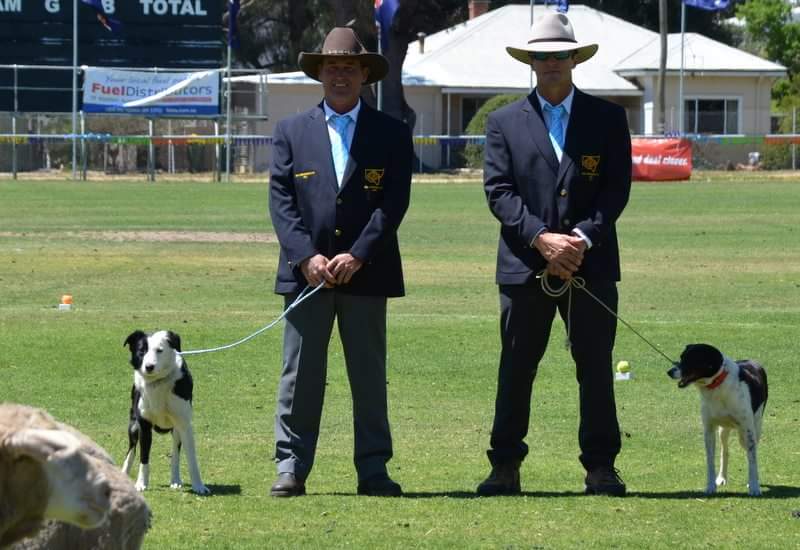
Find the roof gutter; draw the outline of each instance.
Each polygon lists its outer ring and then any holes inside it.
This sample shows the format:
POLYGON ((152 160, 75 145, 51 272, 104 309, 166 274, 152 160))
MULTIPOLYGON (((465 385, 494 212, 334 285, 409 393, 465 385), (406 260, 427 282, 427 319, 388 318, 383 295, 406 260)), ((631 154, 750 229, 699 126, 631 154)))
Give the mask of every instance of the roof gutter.
MULTIPOLYGON (((684 74, 688 73, 693 76, 709 76, 732 77, 765 77, 780 78, 786 76, 786 71, 782 70, 769 70, 759 71, 757 70, 747 71, 719 69, 700 69, 684 68, 684 74)), ((614 70, 615 74, 625 78, 632 78, 644 76, 652 76, 658 74, 658 69, 644 68, 638 69, 622 69, 614 70)), ((668 69, 667 74, 671 76, 679 76, 680 72, 678 69, 668 69)))

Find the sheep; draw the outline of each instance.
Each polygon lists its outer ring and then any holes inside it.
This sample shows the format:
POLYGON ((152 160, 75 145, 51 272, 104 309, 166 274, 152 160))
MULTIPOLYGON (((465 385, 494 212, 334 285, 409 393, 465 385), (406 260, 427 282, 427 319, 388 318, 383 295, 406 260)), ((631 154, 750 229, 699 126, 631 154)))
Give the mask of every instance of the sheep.
POLYGON ((12 545, 13 550, 54 549, 110 549, 131 550, 138 549, 150 524, 150 509, 130 481, 114 464, 108 453, 87 437, 68 425, 56 421, 44 411, 22 405, 0 404, 0 549, 12 545))

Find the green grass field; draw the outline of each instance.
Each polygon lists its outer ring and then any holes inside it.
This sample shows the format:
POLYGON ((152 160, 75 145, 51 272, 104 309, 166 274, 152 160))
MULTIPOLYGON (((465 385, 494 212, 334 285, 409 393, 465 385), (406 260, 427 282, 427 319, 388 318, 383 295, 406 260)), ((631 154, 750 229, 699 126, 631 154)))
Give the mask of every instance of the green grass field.
MULTIPOLYGON (((629 205, 619 223, 623 268, 620 314, 672 358, 689 342, 710 342, 736 358, 752 357, 767 365, 771 385, 759 458, 764 497, 747 497, 745 453, 733 447, 729 485, 713 498, 704 496, 704 456, 697 390, 681 390, 666 376, 667 362, 620 325, 614 359, 630 361, 635 378, 617 384, 617 400, 624 441, 617 464, 630 492, 626 499, 582 496, 583 473, 577 458, 577 386, 559 323, 535 384, 529 456, 522 468, 522 497, 474 498, 474 488, 489 471, 485 455, 493 413, 499 337, 494 261, 498 226, 486 207, 480 183, 415 183, 410 211, 401 229, 408 297, 389 302, 389 398, 395 450, 389 473, 405 487, 405 499, 356 497, 350 400, 340 344, 334 337, 319 450, 306 497, 284 501, 267 496, 276 471, 272 462, 273 417, 280 364, 281 326, 234 350, 188 358, 195 380, 195 425, 201 470, 214 495, 208 499, 169 489, 168 437, 154 440, 150 490, 145 495, 154 513, 147 549, 345 547, 363 548, 454 547, 485 548, 800 548, 800 452, 800 386, 798 382, 797 331, 800 320, 800 184, 751 175, 747 181, 720 176, 673 184, 635 184, 629 205)), ((280 313, 281 300, 271 292, 279 247, 273 242, 233 242, 228 233, 270 233, 265 183, 32 182, 0 181, 0 399, 40 406, 92 436, 121 463, 127 444, 128 397, 132 376, 122 342, 133 329, 170 328, 180 333, 186 350, 231 343, 268 323, 280 313), (183 242, 169 236, 146 240, 154 232, 217 232, 205 242, 183 242), (64 292, 74 295, 75 309, 66 313, 55 306, 64 292)))

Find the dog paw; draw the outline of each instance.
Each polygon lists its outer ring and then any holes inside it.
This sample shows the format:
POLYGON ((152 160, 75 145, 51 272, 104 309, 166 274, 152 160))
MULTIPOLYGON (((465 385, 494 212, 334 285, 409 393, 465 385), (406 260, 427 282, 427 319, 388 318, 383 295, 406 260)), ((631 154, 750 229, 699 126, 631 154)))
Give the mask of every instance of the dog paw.
POLYGON ((184 486, 182 482, 179 478, 179 480, 171 481, 170 486, 171 489, 180 489, 184 486))
POLYGON ((727 485, 727 481, 725 477, 719 476, 716 479, 716 486, 718 487, 722 486, 727 485))
POLYGON ((144 492, 147 488, 147 484, 140 481, 135 482, 135 489, 139 492, 144 492))
POLYGON ((205 485, 199 484, 197 485, 193 485, 192 487, 192 491, 196 494, 205 496, 210 495, 211 495, 211 491, 205 485))

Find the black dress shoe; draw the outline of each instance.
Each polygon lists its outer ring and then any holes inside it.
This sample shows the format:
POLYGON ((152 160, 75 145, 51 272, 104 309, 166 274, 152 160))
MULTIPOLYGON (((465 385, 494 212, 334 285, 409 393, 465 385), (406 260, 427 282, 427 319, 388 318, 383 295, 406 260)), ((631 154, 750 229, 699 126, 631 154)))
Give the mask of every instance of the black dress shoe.
POLYGON ((276 497, 291 497, 305 495, 305 487, 304 482, 292 473, 280 473, 271 488, 270 495, 276 497))
POLYGON ((612 467, 599 467, 593 469, 587 473, 585 480, 585 493, 591 495, 597 495, 616 496, 621 497, 626 495, 626 487, 619 475, 619 471, 612 467))
POLYGON ((482 482, 477 488, 476 493, 480 496, 516 495, 521 493, 520 476, 519 469, 521 464, 520 461, 512 461, 507 463, 499 464, 493 467, 491 472, 487 479, 482 482))
POLYGON ((359 482, 357 492, 360 495, 373 496, 396 497, 402 496, 402 489, 399 484, 390 479, 388 475, 384 474, 378 474, 367 479, 359 482))

